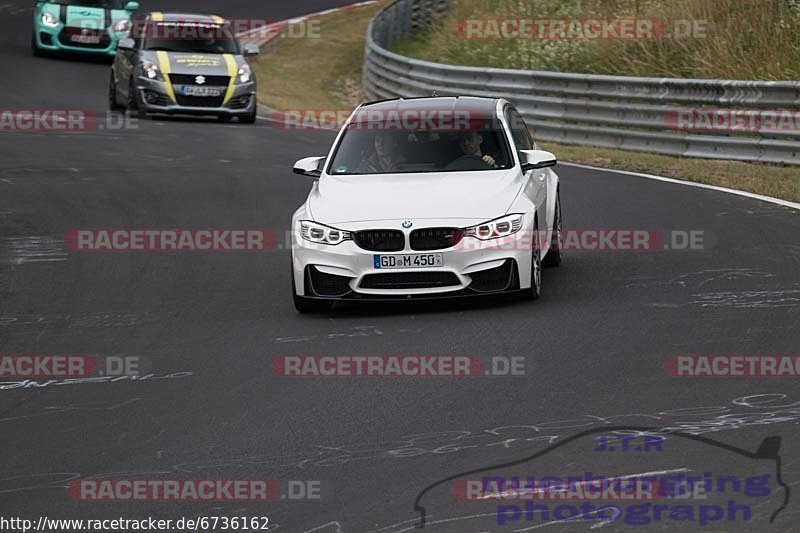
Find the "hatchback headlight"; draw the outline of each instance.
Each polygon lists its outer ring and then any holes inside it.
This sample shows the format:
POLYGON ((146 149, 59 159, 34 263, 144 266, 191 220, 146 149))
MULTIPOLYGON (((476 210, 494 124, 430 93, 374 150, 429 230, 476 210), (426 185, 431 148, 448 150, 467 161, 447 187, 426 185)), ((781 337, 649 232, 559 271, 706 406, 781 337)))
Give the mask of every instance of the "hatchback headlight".
POLYGON ((252 79, 252 71, 250 66, 244 63, 239 69, 237 75, 237 84, 244 84, 249 83, 252 79))
POLYGON ((123 33, 129 31, 131 27, 130 20, 128 19, 121 19, 114 25, 114 29, 116 32, 123 33))
POLYGON ((301 236, 308 241, 321 244, 337 245, 344 241, 352 240, 352 236, 351 232, 338 229, 311 221, 301 221, 301 236))
POLYGON ((48 12, 44 12, 41 16, 41 22, 44 26, 52 28, 59 25, 59 21, 52 13, 48 12))
POLYGON ((164 79, 159 67, 155 64, 149 61, 143 61, 142 66, 143 72, 148 79, 155 80, 163 81, 164 79))
POLYGON ((487 240, 509 236, 519 231, 522 227, 523 215, 519 214, 514 214, 473 226, 465 229, 465 236, 472 237, 482 240, 487 240))

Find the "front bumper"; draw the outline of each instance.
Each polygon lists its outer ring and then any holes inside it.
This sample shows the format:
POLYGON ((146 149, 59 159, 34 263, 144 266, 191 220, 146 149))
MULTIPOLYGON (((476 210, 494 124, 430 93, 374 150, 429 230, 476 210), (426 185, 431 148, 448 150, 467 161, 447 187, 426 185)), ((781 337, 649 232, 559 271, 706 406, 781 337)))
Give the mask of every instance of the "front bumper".
POLYGON ((423 252, 407 249, 400 252, 375 252, 363 249, 350 240, 335 246, 307 242, 294 231, 292 261, 296 292, 300 296, 338 300, 401 299, 467 296, 509 292, 529 288, 531 284, 532 253, 531 232, 521 231, 512 236, 491 241, 481 241, 467 236, 454 247, 423 252), (375 255, 426 254, 442 254, 443 266, 429 268, 375 269, 375 255))
POLYGON ((34 45, 39 49, 44 51, 77 53, 98 56, 115 57, 118 40, 127 36, 113 31, 108 31, 104 32, 100 43, 88 45, 70 42, 65 31, 65 27, 61 25, 52 28, 40 25, 34 27, 33 33, 34 45))
POLYGON ((251 115, 255 112, 257 104, 256 85, 253 81, 247 84, 235 85, 232 94, 226 103, 223 90, 223 96, 210 98, 202 98, 181 96, 174 86, 170 89, 166 82, 139 77, 136 89, 139 93, 140 108, 148 114, 171 114, 228 117, 235 117, 251 115))

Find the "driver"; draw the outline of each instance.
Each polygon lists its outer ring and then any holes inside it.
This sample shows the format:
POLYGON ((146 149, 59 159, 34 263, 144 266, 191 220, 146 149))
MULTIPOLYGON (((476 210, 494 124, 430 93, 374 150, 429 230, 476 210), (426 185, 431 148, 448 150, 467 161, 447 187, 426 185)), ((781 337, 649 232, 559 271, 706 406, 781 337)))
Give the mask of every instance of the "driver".
POLYGON ((479 157, 488 167, 497 168, 496 162, 494 158, 487 154, 483 154, 481 146, 483 142, 483 138, 478 131, 471 130, 459 134, 458 140, 458 144, 462 151, 464 156, 472 156, 479 157))
POLYGON ((380 132, 375 135, 374 142, 374 152, 357 168, 357 172, 362 173, 389 173, 397 171, 398 165, 403 163, 404 160, 401 155, 397 154, 396 137, 390 133, 380 132))

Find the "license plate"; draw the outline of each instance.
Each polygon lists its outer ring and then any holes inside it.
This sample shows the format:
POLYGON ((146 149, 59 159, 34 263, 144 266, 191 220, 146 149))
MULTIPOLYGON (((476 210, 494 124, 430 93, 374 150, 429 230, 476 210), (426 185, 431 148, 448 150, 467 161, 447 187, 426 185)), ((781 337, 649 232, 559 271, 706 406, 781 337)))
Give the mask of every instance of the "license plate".
POLYGON ((80 43, 85 44, 97 44, 101 42, 101 37, 96 35, 71 35, 70 38, 72 42, 80 43))
POLYGON ((374 257, 374 268, 379 269, 397 269, 414 268, 443 267, 443 258, 442 254, 413 254, 391 255, 376 255, 374 257))
POLYGON ((181 91, 183 95, 191 96, 208 97, 216 97, 222 95, 222 89, 218 87, 209 87, 187 86, 183 86, 181 91))

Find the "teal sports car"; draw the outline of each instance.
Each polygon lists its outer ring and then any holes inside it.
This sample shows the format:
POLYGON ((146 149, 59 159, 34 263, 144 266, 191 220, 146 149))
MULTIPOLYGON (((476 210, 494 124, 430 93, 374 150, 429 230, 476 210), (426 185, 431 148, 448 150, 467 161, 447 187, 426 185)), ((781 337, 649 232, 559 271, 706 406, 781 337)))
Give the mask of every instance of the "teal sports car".
POLYGON ((115 55, 118 41, 129 36, 131 14, 139 8, 139 2, 123 0, 56 0, 52 1, 38 0, 34 9, 33 30, 31 47, 34 55, 40 55, 44 52, 73 52, 112 57, 115 55))

